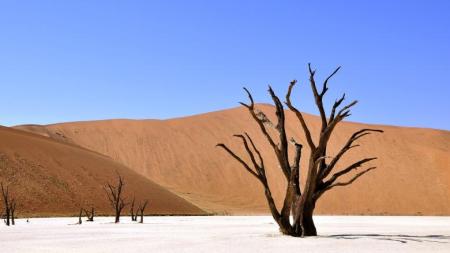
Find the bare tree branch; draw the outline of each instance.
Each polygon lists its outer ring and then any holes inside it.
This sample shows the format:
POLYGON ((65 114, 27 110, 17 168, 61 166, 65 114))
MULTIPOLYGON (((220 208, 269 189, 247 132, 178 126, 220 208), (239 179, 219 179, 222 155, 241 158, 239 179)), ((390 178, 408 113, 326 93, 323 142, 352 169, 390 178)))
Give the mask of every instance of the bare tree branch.
POLYGON ((315 145, 312 139, 312 137, 310 131, 302 114, 298 109, 293 106, 290 98, 291 96, 292 90, 295 85, 298 81, 294 80, 292 82, 291 80, 289 87, 288 86, 288 91, 286 95, 286 104, 290 110, 294 112, 300 122, 301 125, 307 142, 311 149, 315 149, 315 145))
POLYGON ((265 170, 263 161, 260 152, 256 148, 251 138, 246 134, 251 144, 255 151, 258 155, 261 162, 261 166, 256 168, 257 172, 253 171, 247 163, 230 149, 226 145, 222 143, 215 145, 222 148, 230 155, 236 160, 241 163, 244 168, 256 178, 260 181, 264 188, 265 196, 273 217, 277 222, 280 222, 280 214, 277 208, 274 200, 272 196, 270 188, 265 174, 265 170))
POLYGON ((253 149, 256 153, 258 157, 260 163, 259 166, 259 173, 257 174, 263 175, 265 178, 265 170, 264 161, 259 150, 256 147, 251 137, 245 132, 245 136, 247 137, 251 144, 253 149))
POLYGON ((276 128, 279 133, 280 147, 279 145, 277 156, 283 172, 288 181, 291 173, 289 162, 288 151, 288 143, 285 128, 285 116, 284 109, 283 105, 278 97, 269 85, 269 92, 275 104, 276 108, 277 123, 276 128))
POLYGON ((310 75, 309 81, 310 79, 311 88, 313 92, 315 100, 315 102, 319 110, 322 123, 322 132, 327 126, 327 117, 324 108, 321 94, 325 94, 327 87, 324 85, 322 92, 319 95, 316 85, 314 77, 316 71, 311 69, 311 65, 312 64, 308 63, 308 67, 310 75))
POLYGON ((230 155, 236 160, 242 164, 247 171, 258 179, 260 180, 260 178, 256 172, 252 170, 249 166, 244 160, 237 155, 230 149, 224 144, 222 143, 220 143, 215 146, 223 148, 229 155, 230 155))
POLYGON ((328 89, 328 86, 327 85, 329 80, 340 70, 341 66, 340 66, 336 68, 326 79, 323 84, 322 92, 320 93, 320 97, 322 97, 322 99, 328 89))
POLYGON ((330 124, 334 119, 336 110, 345 99, 345 92, 342 97, 334 102, 330 116, 330 118, 328 122, 330 122, 327 124, 330 124))
POLYGON ((239 138, 242 140, 242 141, 244 145, 245 149, 247 152, 257 172, 260 166, 256 161, 255 157, 249 146, 247 141, 244 135, 238 134, 233 136, 239 138))
POLYGON ((240 103, 248 109, 253 118, 259 126, 262 132, 277 155, 278 155, 279 151, 279 150, 276 144, 268 132, 264 125, 264 121, 259 118, 255 111, 254 105, 254 101, 250 92, 244 86, 244 89, 246 92, 248 96, 251 103, 249 105, 242 102, 240 103))
POLYGON ((356 100, 353 101, 349 104, 344 107, 338 112, 338 116, 337 118, 341 119, 338 121, 340 121, 344 118, 350 116, 349 112, 351 112, 348 110, 359 102, 356 100))
POLYGON ((252 96, 248 89, 245 87, 243 87, 243 88, 247 94, 250 101, 250 104, 246 104, 243 102, 238 102, 245 107, 246 107, 252 110, 254 109, 254 101, 252 96))

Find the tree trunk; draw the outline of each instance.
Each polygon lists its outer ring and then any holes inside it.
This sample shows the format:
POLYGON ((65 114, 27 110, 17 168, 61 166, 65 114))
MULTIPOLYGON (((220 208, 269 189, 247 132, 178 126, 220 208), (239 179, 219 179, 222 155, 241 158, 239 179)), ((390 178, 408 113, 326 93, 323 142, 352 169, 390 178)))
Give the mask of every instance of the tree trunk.
POLYGON ((8 211, 6 214, 5 221, 5 223, 8 227, 10 224, 10 217, 8 211))
POLYGON ((120 221, 120 212, 116 211, 115 219, 115 223, 119 223, 120 221))
POLYGON ((137 215, 138 211, 137 209, 135 214, 134 210, 135 204, 135 197, 133 197, 133 199, 131 203, 130 212, 131 220, 133 221, 137 221, 137 215))
POLYGON ((95 211, 93 207, 92 206, 90 216, 88 217, 88 221, 93 222, 94 220, 95 211))
POLYGON ((313 214, 315 206, 315 203, 311 203, 313 204, 307 204, 304 209, 303 216, 302 225, 303 229, 302 236, 317 236, 317 233, 315 225, 313 219, 313 214))
POLYGON ((10 214, 9 209, 6 214, 6 225, 9 226, 10 224, 10 214))
POLYGON ((11 212, 10 208, 9 199, 8 199, 9 197, 6 192, 6 194, 3 194, 5 209, 5 214, 4 221, 7 226, 10 226, 10 220, 11 212))
POLYGON ((78 219, 79 217, 78 224, 82 224, 82 218, 83 208, 81 208, 79 214, 79 216, 78 219))
POLYGON ((283 234, 288 235, 293 235, 294 232, 292 227, 289 222, 285 218, 281 218, 280 216, 280 218, 277 223, 278 223, 280 232, 283 234))

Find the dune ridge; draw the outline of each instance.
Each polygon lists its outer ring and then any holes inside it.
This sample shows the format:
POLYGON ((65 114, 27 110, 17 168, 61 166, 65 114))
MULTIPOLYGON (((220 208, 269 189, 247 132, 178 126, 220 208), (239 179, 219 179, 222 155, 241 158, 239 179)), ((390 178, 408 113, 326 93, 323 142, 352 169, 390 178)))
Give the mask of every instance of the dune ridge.
MULTIPOLYGON (((17 126, 16 128, 43 135, 56 140, 78 145, 105 155, 188 200, 205 210, 216 213, 249 214, 267 213, 267 208, 261 187, 240 165, 215 146, 218 142, 227 143, 240 154, 245 154, 238 140, 230 136, 237 133, 248 132, 262 152, 266 164, 273 193, 279 204, 282 200, 285 186, 284 181, 266 141, 245 109, 241 107, 187 117, 165 120, 111 120, 61 123, 43 126, 17 126)), ((350 186, 329 192, 318 202, 317 214, 409 215, 450 215, 450 173, 448 167, 450 163, 450 132, 441 130, 364 124, 344 121, 335 131, 329 148, 330 154, 334 154, 354 131, 366 127, 383 129, 386 133, 369 135, 360 141, 361 146, 351 151, 342 160, 341 166, 360 158, 375 156, 379 158, 370 164, 379 167, 350 186)), ((293 113, 287 112, 287 132, 297 140, 306 143, 298 122, 293 113)), ((320 121, 318 117, 306 114, 306 119, 314 136, 318 132, 320 121)), ((260 104, 259 108, 266 112, 270 118, 274 119, 274 110, 272 106, 260 104)), ((301 165, 304 169, 306 164, 303 158, 301 165)))
MULTIPOLYGON (((10 190, 18 202, 17 212, 19 216, 57 216, 76 215, 80 207, 89 208, 94 205, 97 214, 103 215, 112 214, 103 186, 108 182, 115 183, 118 173, 123 176, 125 181, 124 195, 129 203, 133 195, 139 200, 149 199, 150 204, 147 210, 149 214, 206 214, 202 210, 150 180, 145 178, 121 164, 114 161, 102 154, 79 147, 73 144, 58 141, 22 131, 0 126, 0 181, 10 184, 10 190)), ((123 213, 128 216, 128 207, 123 213)))

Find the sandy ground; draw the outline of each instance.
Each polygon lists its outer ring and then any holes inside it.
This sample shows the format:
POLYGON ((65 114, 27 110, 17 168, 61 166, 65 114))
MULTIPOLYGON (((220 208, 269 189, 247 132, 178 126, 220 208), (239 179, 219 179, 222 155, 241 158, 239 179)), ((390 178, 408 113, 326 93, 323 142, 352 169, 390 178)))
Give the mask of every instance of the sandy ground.
POLYGON ((15 227, 0 226, 0 252, 131 252, 450 252, 450 217, 401 217, 351 216, 321 216, 315 217, 320 236, 313 238, 294 238, 280 235, 270 216, 221 216, 203 217, 146 217, 145 224, 131 223, 127 216, 121 224, 113 224, 111 216, 99 218, 93 223, 84 223, 80 225, 72 225, 78 218, 51 218, 31 219, 29 223, 24 220, 18 220, 15 227))

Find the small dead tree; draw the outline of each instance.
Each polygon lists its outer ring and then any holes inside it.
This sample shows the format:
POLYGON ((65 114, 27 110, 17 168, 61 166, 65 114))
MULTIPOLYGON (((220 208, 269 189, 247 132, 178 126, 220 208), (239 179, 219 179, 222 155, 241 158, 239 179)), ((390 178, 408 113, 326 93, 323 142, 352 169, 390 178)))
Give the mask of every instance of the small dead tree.
POLYGON ((130 214, 132 222, 133 221, 137 221, 138 210, 137 209, 135 213, 135 197, 133 197, 133 199, 131 203, 130 210, 130 214))
POLYGON ((283 234, 294 236, 316 236, 317 232, 313 219, 313 213, 318 199, 326 192, 335 187, 344 186, 351 184, 360 177, 376 167, 370 167, 352 175, 348 181, 339 181, 343 176, 355 171, 367 163, 377 158, 375 157, 361 159, 343 168, 337 169, 339 160, 351 149, 359 146, 354 142, 362 137, 374 132, 383 132, 376 129, 362 129, 353 133, 339 151, 333 156, 327 155, 327 146, 331 136, 337 125, 350 115, 350 108, 357 104, 356 100, 340 108, 345 98, 345 94, 334 102, 328 117, 326 113, 323 102, 323 98, 328 89, 328 81, 338 72, 340 66, 324 80, 321 91, 317 89, 315 78, 315 71, 308 64, 310 85, 314 96, 316 106, 320 113, 321 125, 320 134, 317 138, 313 137, 301 112, 291 103, 291 93, 297 82, 293 79, 288 88, 285 103, 291 112, 295 114, 303 131, 310 154, 307 161, 308 166, 306 174, 305 184, 302 189, 300 185, 300 163, 303 145, 299 143, 293 138, 288 138, 285 128, 285 113, 283 104, 270 86, 268 91, 275 105, 276 111, 277 123, 273 124, 264 113, 256 109, 251 93, 244 88, 250 100, 250 104, 240 103, 248 110, 276 156, 279 167, 284 175, 287 185, 284 201, 280 211, 276 206, 267 180, 265 164, 260 152, 255 145, 248 133, 233 135, 241 140, 251 163, 248 162, 222 143, 216 145, 222 148, 237 161, 253 176, 262 184, 271 213, 283 234), (289 143, 292 144, 294 156, 292 161, 289 155, 289 143), (278 141, 273 137, 274 133, 278 137, 278 141))
POLYGON ((82 224, 82 219, 83 213, 84 213, 86 217, 86 221, 91 222, 95 221, 94 220, 95 211, 93 206, 92 208, 91 206, 91 210, 89 212, 88 210, 81 207, 79 212, 78 219, 78 224, 82 224))
POLYGON ((118 174, 118 180, 117 185, 111 185, 109 182, 104 188, 106 192, 111 205, 114 209, 115 215, 115 223, 119 223, 122 210, 123 210, 126 205, 125 200, 122 196, 124 184, 124 181, 120 174, 118 174))
MULTIPOLYGON (((140 219, 139 223, 143 223, 144 215, 144 211, 146 207, 148 204, 148 200, 143 201, 145 202, 139 204, 139 209, 138 207, 140 214, 140 219)), ((137 220, 137 211, 136 214, 136 219, 134 220, 137 220)))
POLYGON ((87 220, 85 221, 92 222, 94 221, 95 210, 94 207, 91 207, 91 210, 89 211, 85 209, 84 210, 85 216, 86 214, 87 220))
POLYGON ((14 225, 15 225, 15 217, 16 205, 16 201, 11 195, 9 191, 9 186, 5 186, 2 181, 2 183, 0 183, 4 208, 4 221, 7 226, 14 225))

